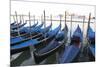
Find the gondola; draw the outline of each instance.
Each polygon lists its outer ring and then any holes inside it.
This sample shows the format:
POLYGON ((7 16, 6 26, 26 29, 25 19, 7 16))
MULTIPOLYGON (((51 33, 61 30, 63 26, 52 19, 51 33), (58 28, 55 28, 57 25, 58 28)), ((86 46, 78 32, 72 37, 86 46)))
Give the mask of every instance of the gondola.
MULTIPOLYGON (((34 26, 30 27, 25 27, 19 30, 20 35, 30 34, 31 33, 29 32, 34 33, 34 31, 40 29, 43 25, 43 21, 40 25, 33 27, 34 26)), ((16 33, 17 32, 10 34, 14 37, 19 36, 18 32, 16 33)))
POLYGON ((50 43, 48 42, 51 42, 55 37, 61 28, 61 22, 60 25, 56 28, 55 29, 50 31, 46 33, 42 36, 38 38, 35 38, 39 41, 42 40, 46 38, 48 39, 44 41, 44 44, 36 45, 35 48, 38 49, 42 48, 48 45, 45 45, 50 43), (56 35, 55 36, 55 34, 56 34, 56 35))
POLYGON ((13 21, 16 23, 10 26, 12 27, 16 27, 18 25, 18 26, 22 24, 22 22, 21 20, 18 24, 16 21, 13 21))
POLYGON ((28 23, 24 23, 19 25, 13 26, 11 26, 11 30, 14 30, 22 27, 26 25, 28 23))
POLYGON ((10 24, 12 26, 16 24, 16 21, 14 21, 14 22, 10 24))
MULTIPOLYGON (((32 28, 37 27, 35 26, 39 23, 38 22, 36 23, 30 27, 29 26, 25 27, 23 27, 23 28, 19 30, 20 36, 24 36, 29 34, 25 33, 24 29, 25 30, 27 28, 32 28)), ((18 32, 18 30, 11 30, 11 38, 19 37, 18 32)))
POLYGON ((80 51, 82 38, 84 38, 82 36, 82 32, 79 26, 79 24, 73 35, 71 38, 71 43, 67 46, 65 46, 63 52, 62 51, 59 55, 59 58, 58 63, 68 63, 73 62, 75 58, 76 58, 80 51))
POLYGON ((48 43, 53 40, 53 39, 55 36, 55 34, 56 36, 59 31, 61 27, 61 25, 58 26, 58 27, 53 30, 48 32, 49 33, 45 35, 47 35, 46 38, 42 39, 44 40, 37 41, 36 39, 31 39, 33 38, 24 40, 22 42, 15 44, 17 45, 11 46, 11 55, 19 52, 24 51, 30 48, 28 47, 31 45, 33 45, 35 48, 39 46, 37 45, 43 45, 45 42, 48 43))
MULTIPOLYGON (((32 30, 30 31, 32 31, 31 34, 33 37, 35 33, 36 35, 34 36, 41 34, 43 34, 41 36, 48 32, 49 32, 50 28, 51 30, 52 24, 52 22, 49 26, 42 28, 38 29, 36 28, 32 30)), ((29 37, 30 36, 25 36, 25 38, 29 37)))
POLYGON ((17 26, 20 26, 22 23, 22 21, 18 22, 18 24, 15 20, 15 24, 10 26, 11 28, 11 29, 17 26))
MULTIPOLYGON (((19 30, 20 33, 25 31, 24 30, 24 29, 29 28, 34 28, 38 23, 38 22, 34 24, 30 27, 29 26, 25 27, 24 27, 20 29, 19 30)), ((11 30, 11 34, 19 33, 18 32, 18 30, 11 30)))
MULTIPOLYGON (((43 48, 38 49, 34 52, 35 62, 37 64, 38 64, 48 57, 60 50, 64 45, 64 41, 65 43, 64 38, 64 30, 62 30, 61 32, 60 30, 60 34, 59 32, 56 37, 46 46, 43 48)), ((64 29, 68 32, 67 24, 64 29)), ((67 34, 67 33, 66 32, 66 34, 67 34)))
POLYGON ((31 33, 30 32, 32 33, 40 29, 42 28, 40 27, 42 27, 44 23, 42 21, 42 23, 34 28, 31 28, 31 31, 30 28, 27 28, 23 30, 27 33, 31 33))
MULTIPOLYGON (((51 23, 50 25, 45 28, 42 28, 41 30, 41 28, 34 31, 34 33, 38 33, 36 35, 32 35, 32 39, 33 39, 37 38, 41 36, 45 33, 49 31, 52 25, 51 23)), ((23 36, 14 37, 16 38, 11 38, 11 44, 16 44, 18 42, 23 41, 21 40, 26 39, 30 37, 30 36, 31 35, 27 34, 23 36)))
POLYGON ((96 59, 95 58, 95 33, 90 26, 89 26, 87 34, 89 45, 88 50, 89 48, 89 55, 92 60, 96 59))

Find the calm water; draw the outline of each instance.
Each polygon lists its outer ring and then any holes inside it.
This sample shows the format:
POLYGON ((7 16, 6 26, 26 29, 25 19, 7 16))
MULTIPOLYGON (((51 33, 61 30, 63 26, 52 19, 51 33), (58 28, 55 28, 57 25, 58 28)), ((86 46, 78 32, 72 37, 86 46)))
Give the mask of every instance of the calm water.
MULTIPOLYGON (((84 37, 86 34, 88 23, 84 23, 84 28, 83 26, 83 22, 79 23, 81 22, 72 22, 72 28, 71 26, 71 22, 66 22, 67 25, 69 30, 68 35, 69 37, 70 33, 71 30, 72 34, 71 35, 73 35, 73 31, 74 32, 78 25, 79 25, 82 31, 83 31, 84 37)), ((60 21, 52 21, 52 28, 50 29, 53 29, 57 27, 60 23, 60 21)), ((90 25, 93 30, 94 31, 95 31, 95 22, 93 20, 94 23, 90 23, 90 25)), ((63 20, 61 23, 61 29, 63 29, 65 25, 64 26, 65 22, 63 20)), ((51 21, 46 21, 46 26, 50 25, 51 21)), ((26 22, 28 23, 24 26, 29 26, 29 22, 26 22)), ((38 25, 41 24, 41 21, 38 21, 38 25)), ((35 24, 33 23, 35 22, 31 21, 31 25, 35 24)), ((81 19, 72 19, 75 20, 79 20, 81 19)), ((12 20, 11 20, 12 22, 14 21, 12 20)), ((42 29, 44 27, 43 25, 42 29)), ((37 22, 36 20, 35 23, 37 22)), ((82 19, 80 20, 82 21, 82 19)), ((87 21, 87 20, 86 19, 86 21, 87 21)), ((19 22, 19 21, 18 20, 18 22, 19 22)))
MULTIPOLYGON (((83 32, 83 38, 85 39, 86 38, 87 30, 88 23, 86 22, 88 22, 88 18, 85 18, 85 22, 87 23, 84 23, 84 27, 83 28, 83 18, 79 18, 76 16, 77 17, 73 16, 72 18, 72 21, 82 21, 82 22, 72 22, 72 28, 71 26, 71 22, 68 22, 66 21, 66 23, 68 27, 68 37, 70 37, 70 33, 71 31, 71 35, 72 37, 73 33, 76 29, 78 25, 79 25, 81 29, 83 32)), ((30 17, 31 22, 31 26, 32 25, 37 22, 38 20, 38 25, 42 24, 41 23, 42 20, 43 22, 43 16, 39 17, 41 16, 35 16, 35 22, 34 21, 34 17, 30 17)), ((17 19, 16 18, 15 16, 15 19, 12 15, 11 18, 11 22, 15 22, 13 21, 15 20, 18 20, 19 23, 21 19, 22 21, 22 23, 27 21, 24 20, 29 20, 29 17, 28 16, 24 16, 23 18, 19 16, 17 16, 17 19)), ((60 21, 52 21, 52 28, 50 29, 55 29, 58 25, 59 27, 60 21)), ((91 19, 90 21, 94 23, 90 23, 90 25, 94 32, 95 30, 95 26, 96 22, 95 24, 95 19, 91 19)), ((50 16, 46 16, 45 20, 46 19, 49 19, 49 21, 46 21, 45 24, 47 26, 51 24, 51 20, 50 16)), ((65 20, 64 16, 62 16, 61 19, 62 20, 64 21, 61 21, 61 29, 63 29, 65 25, 63 24, 65 24, 64 20, 65 20)), ((60 17, 58 16, 56 17, 52 16, 52 20, 60 20, 60 17)), ((66 16, 66 20, 70 20, 71 20, 71 17, 70 16, 66 16)), ((26 22, 28 23, 24 26, 30 26, 29 23, 29 21, 26 22)), ((44 27, 43 25, 42 29, 44 27)))

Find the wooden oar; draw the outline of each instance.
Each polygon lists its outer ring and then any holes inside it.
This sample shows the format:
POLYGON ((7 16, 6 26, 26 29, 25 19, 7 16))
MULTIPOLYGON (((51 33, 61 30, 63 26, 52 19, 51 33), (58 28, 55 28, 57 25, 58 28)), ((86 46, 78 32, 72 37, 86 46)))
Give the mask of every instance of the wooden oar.
POLYGON ((71 39, 72 31, 72 19, 73 15, 71 15, 71 19, 70 26, 70 41, 71 43, 71 39))
MULTIPOLYGON (((33 53, 35 49, 33 45, 30 45, 29 47, 31 56, 33 61, 34 61, 34 57, 33 53)), ((31 33, 32 35, 31 30, 31 23, 30 19, 31 21, 30 16, 30 11, 29 13, 29 19, 30 31, 30 36, 31 38, 30 39, 32 40, 32 36, 31 33)))
MULTIPOLYGON (((66 28, 65 29, 64 27, 64 39, 66 43, 68 39, 67 35, 68 33, 68 28, 66 31, 66 28)), ((66 23, 66 10, 65 12, 65 27, 66 27, 67 24, 66 23)))
MULTIPOLYGON (((88 22, 87 33, 86 31, 87 35, 86 33, 87 44, 87 48, 88 50, 89 46, 90 42, 89 44, 88 34, 88 30, 90 25, 91 15, 91 13, 89 13, 89 17, 88 22)), ((86 56, 88 57, 88 52, 90 51, 87 50, 87 54, 86 56)))
POLYGON ((15 11, 16 18, 17 26, 18 34, 20 38, 21 40, 22 38, 20 36, 19 27, 18 23, 17 12, 15 11))
POLYGON ((35 25, 35 16, 35 15, 33 15, 33 19, 34 19, 33 21, 35 25))
POLYGON ((24 25, 24 17, 22 13, 22 21, 24 25))

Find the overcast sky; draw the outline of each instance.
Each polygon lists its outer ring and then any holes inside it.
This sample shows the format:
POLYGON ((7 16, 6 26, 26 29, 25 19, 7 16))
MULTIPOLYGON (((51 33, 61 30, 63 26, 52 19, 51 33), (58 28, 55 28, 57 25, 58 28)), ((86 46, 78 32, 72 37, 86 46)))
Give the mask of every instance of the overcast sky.
MULTIPOLYGON (((29 2, 15 1, 11 1, 11 14, 15 14, 15 12, 16 10, 18 14, 27 14, 27 16, 29 11, 31 14, 31 15, 40 16, 42 15, 40 14, 43 14, 44 9, 46 13, 46 16, 50 16, 52 14, 54 16, 58 16, 59 14, 63 14, 64 16, 64 12, 67 11, 67 14, 73 14, 73 13, 77 15, 84 15, 88 17, 90 12, 93 18, 94 16, 95 18, 95 6, 83 5, 68 4, 61 4, 47 3, 33 2, 29 2)), ((57 25, 57 23, 52 23, 55 25, 52 27, 56 27, 57 25)), ((95 31, 94 27, 96 26, 92 25, 92 26, 95 31)), ((73 29, 75 29, 74 26, 73 29)), ((82 24, 81 27, 82 29, 82 24)))
POLYGON ((93 16, 95 16, 95 6, 83 5, 79 5, 65 4, 61 4, 47 3, 41 3, 37 2, 39 3, 33 2, 29 2, 15 1, 11 1, 11 12, 13 15, 16 10, 19 14, 22 13, 20 14, 24 13, 22 14, 28 14, 29 10, 31 13, 32 14, 39 16, 42 14, 43 14, 43 10, 47 11, 46 12, 46 15, 54 14, 52 15, 64 14, 65 10, 66 11, 69 13, 74 13, 80 15, 84 15, 88 16, 90 12, 92 15, 93 16))

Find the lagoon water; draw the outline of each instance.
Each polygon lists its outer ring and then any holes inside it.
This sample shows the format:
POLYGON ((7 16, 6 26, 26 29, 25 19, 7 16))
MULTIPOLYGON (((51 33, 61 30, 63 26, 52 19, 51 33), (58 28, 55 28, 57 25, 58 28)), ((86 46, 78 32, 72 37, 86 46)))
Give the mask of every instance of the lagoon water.
MULTIPOLYGON (((79 25, 81 29, 83 32, 84 36, 86 36, 87 28, 88 24, 88 20, 89 19, 85 20, 85 23, 81 22, 76 22, 72 22, 72 28, 71 26, 71 22, 66 22, 66 23, 68 27, 68 36, 70 36, 70 32, 71 30, 71 35, 72 37, 73 33, 77 27, 79 25), (83 26, 84 24, 84 28, 83 26)), ((52 21, 52 28, 50 29, 55 29, 60 23, 60 21, 52 21)), ((92 24, 91 22, 90 25, 94 32, 96 29, 95 28, 95 24, 96 24, 95 20, 91 20, 92 24)), ((65 22, 63 21, 61 21, 61 29, 63 29, 65 25, 65 22)), ((50 25, 51 21, 46 21, 45 23, 45 27, 46 26, 50 25)), ((75 20, 76 21, 83 21, 83 19, 73 19, 73 21, 75 20)), ((33 22, 35 21, 31 21, 31 25, 32 25, 37 22, 37 21, 33 22)), ((26 23, 25 27, 28 26, 29 26, 29 22, 27 21, 27 25, 26 23)), ((41 21, 38 21, 38 26, 39 25, 41 24, 41 21)), ((12 17, 11 21, 14 22, 13 18, 12 17)), ((24 19, 28 20, 28 18, 26 18, 24 19)), ((69 19, 71 18, 67 19, 67 20, 71 20, 69 19)), ((58 20, 60 19, 55 18, 58 20)), ((20 22, 20 20, 17 21, 20 22)), ((44 27, 43 25, 42 29, 44 27)), ((24 22, 25 22, 25 21, 24 20, 24 22)), ((22 21, 22 23, 23 23, 23 22, 22 21)))

